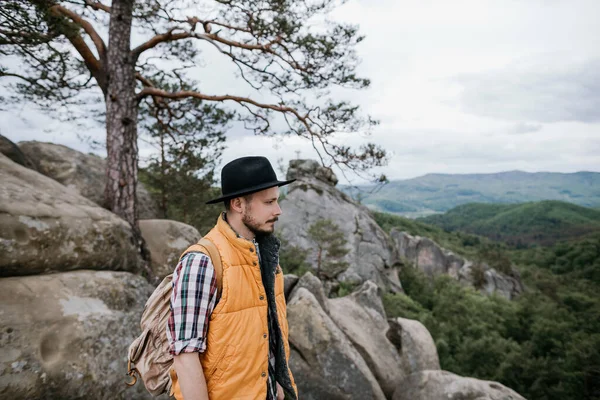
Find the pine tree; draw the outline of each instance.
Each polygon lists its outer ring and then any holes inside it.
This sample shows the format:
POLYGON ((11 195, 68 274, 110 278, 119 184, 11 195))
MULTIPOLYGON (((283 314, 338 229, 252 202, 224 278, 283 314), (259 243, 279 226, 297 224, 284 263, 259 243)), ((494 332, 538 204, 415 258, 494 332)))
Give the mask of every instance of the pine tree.
POLYGON ((50 115, 73 114, 73 104, 104 104, 102 118, 106 125, 107 162, 105 200, 107 207, 135 227, 138 218, 136 192, 138 173, 138 132, 141 109, 150 105, 162 110, 173 120, 184 118, 180 105, 195 99, 206 103, 231 105, 247 129, 257 134, 298 136, 310 141, 325 162, 360 172, 386 162, 386 152, 371 142, 355 150, 332 139, 337 132, 368 132, 377 121, 360 116, 357 106, 330 98, 330 88, 335 87, 362 89, 368 87, 371 81, 356 75, 358 60, 354 47, 363 39, 356 26, 331 21, 326 18, 338 2, 334 0, 305 1, 283 0, 114 0, 110 2, 101 0, 3 0, 0 9, 0 74, 4 105, 33 101, 50 115), (206 93, 198 82, 190 78, 190 70, 198 71, 205 59, 203 50, 214 51, 234 65, 252 93, 206 93), (284 129, 275 129, 273 122, 277 115, 286 124, 284 129), (311 27, 318 20, 327 21, 315 29, 311 27))
POLYGON ((343 233, 333 221, 329 219, 323 219, 317 221, 311 225, 308 231, 309 237, 314 243, 317 249, 317 274, 320 277, 331 279, 348 267, 348 263, 342 259, 350 252, 346 246, 347 242, 343 233))

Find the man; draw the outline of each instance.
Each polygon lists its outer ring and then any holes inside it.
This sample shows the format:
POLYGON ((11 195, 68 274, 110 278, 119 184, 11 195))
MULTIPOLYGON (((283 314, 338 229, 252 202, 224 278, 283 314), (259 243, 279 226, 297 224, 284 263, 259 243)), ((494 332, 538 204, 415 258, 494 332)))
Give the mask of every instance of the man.
POLYGON ((208 255, 197 252, 184 253, 173 274, 173 288, 167 334, 174 359, 174 369, 171 373, 174 395, 177 400, 229 400, 233 399, 262 400, 283 400, 286 392, 291 399, 297 399, 297 389, 288 366, 289 349, 283 274, 278 264, 279 242, 273 235, 275 224, 282 212, 278 203, 279 187, 294 181, 278 181, 270 162, 265 157, 244 157, 228 163, 221 172, 222 196, 206 204, 224 202, 226 211, 219 217, 216 225, 205 237, 216 245, 223 265, 221 293, 217 293, 217 285, 213 263, 208 255))

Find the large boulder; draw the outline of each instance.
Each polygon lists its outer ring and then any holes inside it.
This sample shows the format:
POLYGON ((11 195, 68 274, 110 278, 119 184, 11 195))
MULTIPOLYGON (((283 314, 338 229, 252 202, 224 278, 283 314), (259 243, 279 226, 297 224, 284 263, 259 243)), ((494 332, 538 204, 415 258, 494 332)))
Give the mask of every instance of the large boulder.
POLYGON ((299 280, 299 277, 293 274, 288 274, 284 275, 284 292, 286 300, 289 299, 290 295, 295 287, 299 280))
MULTIPOLYGON (((92 154, 85 154, 62 145, 33 141, 19 143, 20 150, 33 161, 37 171, 75 190, 85 197, 100 205, 105 207, 104 192, 105 184, 106 162, 103 158, 92 154)), ((143 184, 138 182, 137 191, 139 218, 144 219, 159 218, 159 213, 157 205, 143 184)))
POLYGON ((295 285, 290 296, 293 297, 295 292, 301 288, 308 290, 315 298, 319 303, 322 309, 327 313, 329 313, 329 302, 324 290, 323 284, 319 278, 314 275, 310 272, 306 272, 298 281, 295 285))
MULTIPOLYGON (((379 312, 384 306, 366 307, 359 302, 357 293, 343 297, 329 300, 330 317, 345 334, 359 352, 375 376, 386 396, 390 399, 399 382, 404 376, 401 357, 396 349, 386 336, 389 327, 385 317, 379 312)), ((363 286, 377 287, 374 283, 368 281, 363 286)), ((358 291, 368 290, 368 288, 362 288, 358 291)))
POLYGON ((79 269, 103 269, 139 272, 142 265, 133 232, 129 224, 115 215, 53 180, 13 162, 0 154, 0 276, 26 275, 54 271, 61 271, 79 269))
POLYGON ((160 279, 173 272, 180 256, 189 246, 197 242, 202 237, 197 229, 189 225, 180 222, 169 220, 140 220, 139 225, 142 235, 151 254, 151 268, 153 276, 160 279))
POLYGON ((424 325, 418 321, 401 318, 388 319, 390 329, 387 332, 387 337, 395 346, 398 350, 400 354, 405 375, 409 375, 419 371, 428 370, 440 370, 440 365, 436 345, 430 333, 424 325))
POLYGON ((294 351, 290 360, 290 366, 296 375, 296 379, 302 398, 309 399, 338 399, 342 400, 359 399, 369 400, 386 398, 365 361, 344 334, 324 311, 314 295, 305 288, 297 288, 293 293, 287 309, 287 313, 290 329, 289 338, 291 347, 294 351))
POLYGON ((33 162, 20 150, 18 146, 7 138, 0 134, 0 154, 2 154, 18 164, 19 164, 28 168, 35 169, 33 162))
POLYGON ((393 400, 446 400, 450 399, 455 400, 526 400, 514 391, 497 382, 485 381, 472 378, 463 377, 444 371, 420 371, 408 377, 400 383, 393 397, 393 400))
POLYGON ((344 193, 334 187, 338 181, 331 169, 320 166, 315 160, 291 160, 286 179, 298 179, 291 184, 285 197, 281 202, 283 213, 279 220, 280 232, 285 241, 301 248, 309 250, 308 262, 316 266, 317 249, 308 233, 310 226, 319 220, 330 219, 343 234, 348 252, 342 260, 348 264, 347 269, 334 277, 338 280, 354 284, 359 284, 367 280, 375 282, 378 286, 387 290, 400 291, 401 287, 396 269, 397 261, 392 241, 373 219, 369 210, 356 203, 344 193))
POLYGON ((36 276, 0 278, 0 301, 2 305, 0 324, 0 397, 13 400, 22 399, 152 399, 141 382, 129 389, 125 384, 126 380, 128 346, 140 332, 139 322, 144 305, 153 289, 142 277, 126 272, 94 271, 81 270, 70 272, 36 276))
POLYGON ((409 264, 413 265, 431 277, 446 274, 466 284, 476 287, 486 294, 498 294, 506 298, 511 299, 523 292, 523 285, 516 271, 512 270, 509 274, 504 274, 492 268, 485 263, 474 265, 474 263, 440 246, 429 238, 414 236, 396 229, 392 229, 390 235, 395 244, 400 258, 409 264))

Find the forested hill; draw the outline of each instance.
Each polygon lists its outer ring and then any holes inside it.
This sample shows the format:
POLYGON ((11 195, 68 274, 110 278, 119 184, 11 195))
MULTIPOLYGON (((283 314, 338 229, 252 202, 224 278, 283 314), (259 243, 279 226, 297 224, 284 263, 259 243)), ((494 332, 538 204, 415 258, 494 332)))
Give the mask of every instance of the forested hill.
POLYGON ((574 239, 584 236, 592 232, 600 232, 600 210, 584 207, 569 203, 557 201, 543 201, 520 204, 470 204, 462 205, 452 209, 444 214, 432 215, 420 220, 440 227, 447 231, 460 231, 482 235, 494 240, 499 240, 509 244, 526 246, 534 244, 543 245, 552 245, 558 241, 574 239))
POLYGON ((430 238, 444 247, 471 260, 490 262, 505 259, 515 263, 527 290, 512 302, 497 296, 483 296, 443 275, 433 281, 417 268, 401 268, 400 275, 404 293, 386 295, 384 299, 388 318, 399 317, 417 319, 425 325, 435 340, 442 368, 456 373, 499 382, 512 388, 528 399, 567 400, 600 400, 600 299, 597 295, 600 283, 600 234, 593 234, 583 239, 567 241, 548 247, 537 247, 517 250, 503 243, 460 231, 450 232, 424 222, 384 213, 374 213, 375 219, 385 231, 395 228, 411 235, 430 238))
MULTIPOLYGON (((445 174, 429 174, 415 179, 392 181, 375 193, 367 194, 371 187, 361 186, 361 202, 373 209, 412 217, 444 212, 462 204, 473 203, 497 203, 510 204, 546 200, 557 200, 594 208, 600 207, 600 172, 554 173, 545 172, 537 173, 530 173, 518 171, 500 173, 455 175, 445 174)), ((357 194, 356 189, 346 187, 341 188, 355 198, 357 194)))

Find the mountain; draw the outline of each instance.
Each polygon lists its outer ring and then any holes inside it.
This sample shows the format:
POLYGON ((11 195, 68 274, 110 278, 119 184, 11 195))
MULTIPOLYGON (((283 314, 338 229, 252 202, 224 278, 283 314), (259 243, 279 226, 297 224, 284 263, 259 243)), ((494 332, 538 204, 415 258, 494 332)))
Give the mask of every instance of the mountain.
POLYGON ((551 245, 558 241, 574 239, 581 237, 589 233, 600 231, 600 210, 584 207, 569 203, 558 201, 543 201, 521 204, 470 204, 462 205, 452 209, 444 214, 432 215, 418 220, 438 226, 447 231, 459 231, 481 235, 513 245, 528 245, 532 244, 551 245))
POLYGON ((358 189, 347 186, 341 189, 355 198, 359 197, 362 203, 375 210, 393 213, 411 217, 419 217, 444 212, 462 204, 475 203, 491 203, 512 204, 546 200, 557 200, 594 208, 600 207, 600 173, 594 172, 560 173, 530 173, 518 171, 500 173, 455 175, 447 174, 430 174, 413 179, 393 181, 375 190, 373 186, 359 186, 358 189))

